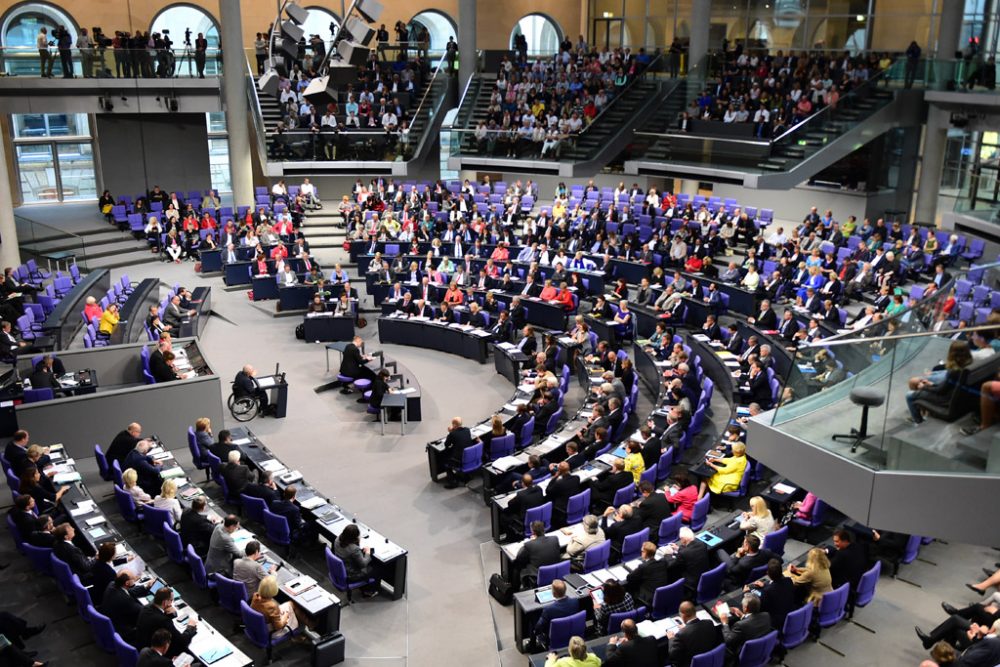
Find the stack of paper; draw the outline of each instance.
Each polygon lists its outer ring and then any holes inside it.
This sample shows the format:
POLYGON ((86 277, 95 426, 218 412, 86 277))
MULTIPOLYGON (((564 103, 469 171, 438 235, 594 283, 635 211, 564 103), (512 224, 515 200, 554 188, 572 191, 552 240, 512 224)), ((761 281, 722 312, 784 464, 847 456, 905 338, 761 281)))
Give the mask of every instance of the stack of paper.
POLYGON ((499 458, 492 464, 494 468, 505 472, 514 468, 521 464, 521 460, 513 456, 505 456, 499 458))

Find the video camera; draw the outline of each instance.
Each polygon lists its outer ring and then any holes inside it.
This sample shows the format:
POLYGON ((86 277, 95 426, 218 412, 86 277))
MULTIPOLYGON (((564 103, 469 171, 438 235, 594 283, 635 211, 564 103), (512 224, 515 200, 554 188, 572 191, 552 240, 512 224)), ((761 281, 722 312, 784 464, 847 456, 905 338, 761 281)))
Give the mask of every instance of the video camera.
POLYGON ((112 45, 112 39, 105 35, 101 27, 99 26, 94 26, 91 30, 92 42, 99 48, 106 48, 112 45))

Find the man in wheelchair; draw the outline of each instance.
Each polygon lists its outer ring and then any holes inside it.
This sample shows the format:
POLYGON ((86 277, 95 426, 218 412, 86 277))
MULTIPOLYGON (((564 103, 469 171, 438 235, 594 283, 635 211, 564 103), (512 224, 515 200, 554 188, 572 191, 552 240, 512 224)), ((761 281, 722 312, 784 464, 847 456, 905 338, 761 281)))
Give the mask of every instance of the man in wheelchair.
POLYGON ((256 369, 251 365, 247 363, 236 375, 233 382, 233 395, 236 400, 246 397, 256 400, 259 406, 259 412, 263 415, 273 412, 273 408, 269 404, 269 400, 267 392, 260 387, 256 379, 256 369))

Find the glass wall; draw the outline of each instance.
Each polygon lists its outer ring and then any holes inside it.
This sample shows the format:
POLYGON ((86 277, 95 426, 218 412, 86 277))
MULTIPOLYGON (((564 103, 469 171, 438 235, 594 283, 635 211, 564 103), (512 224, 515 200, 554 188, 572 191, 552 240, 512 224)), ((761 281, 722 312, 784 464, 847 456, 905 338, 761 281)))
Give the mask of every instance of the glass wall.
POLYGON ((562 33, 558 25, 550 18, 541 14, 530 14, 521 18, 512 30, 510 38, 510 44, 513 49, 515 37, 521 34, 526 36, 528 55, 550 55, 558 52, 559 44, 562 38, 562 33))
POLYGON ((410 23, 411 29, 410 34, 419 34, 419 28, 426 28, 429 36, 429 51, 436 53, 443 53, 450 37, 457 37, 457 29, 453 20, 441 12, 433 10, 421 12, 413 17, 410 23), (415 26, 418 30, 412 30, 415 26))
POLYGON ((309 13, 307 19, 301 26, 305 33, 307 43, 311 35, 317 35, 325 42, 327 53, 334 38, 335 32, 339 30, 341 23, 339 18, 330 11, 318 6, 309 6, 305 8, 309 13))
POLYGON ((12 118, 12 133, 22 200, 26 203, 97 199, 97 192, 93 147, 88 115, 84 114, 13 114, 12 118))
POLYGON ((228 137, 224 111, 205 114, 208 130, 209 165, 210 169, 212 188, 221 193, 227 193, 232 191, 228 144, 228 137))

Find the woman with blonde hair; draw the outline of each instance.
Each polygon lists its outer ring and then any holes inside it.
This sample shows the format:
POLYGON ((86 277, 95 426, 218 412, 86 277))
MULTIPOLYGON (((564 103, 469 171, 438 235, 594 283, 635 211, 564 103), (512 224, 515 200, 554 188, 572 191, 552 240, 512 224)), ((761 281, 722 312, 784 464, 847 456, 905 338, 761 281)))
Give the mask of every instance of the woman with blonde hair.
POLYGON ((179 502, 176 498, 177 484, 173 479, 163 480, 161 487, 161 493, 154 498, 152 504, 155 508, 168 510, 172 519, 172 523, 176 525, 180 521, 182 510, 179 502))
POLYGON ((805 567, 801 568, 791 564, 785 574, 792 579, 794 586, 804 588, 804 600, 816 606, 820 604, 823 594, 833 591, 830 569, 830 562, 824 549, 815 547, 808 552, 805 567))
MULTIPOLYGON (((272 635, 281 635, 286 629, 290 632, 294 632, 304 620, 301 616, 302 612, 294 602, 288 601, 280 604, 274 600, 279 590, 276 576, 270 575, 262 579, 257 590, 253 595, 250 605, 252 609, 262 614, 272 635)), ((307 639, 303 635, 303 640, 307 639)))
POLYGON ((569 640, 568 651, 568 655, 558 659, 556 652, 550 652, 545 663, 545 667, 599 667, 601 664, 601 659, 596 655, 587 651, 587 647, 583 638, 578 636, 574 636, 569 640))
POLYGON ((765 536, 775 529, 776 522, 764 499, 759 496, 754 496, 749 500, 750 511, 742 513, 739 529, 755 535, 763 542, 765 536))
POLYGON ((507 430, 502 419, 499 414, 495 414, 491 417, 490 426, 490 430, 479 437, 483 445, 485 455, 489 455, 489 449, 492 439, 502 437, 507 434, 507 430))
POLYGON ((745 443, 737 442, 732 445, 732 456, 714 460, 706 460, 706 465, 716 471, 711 477, 701 482, 699 493, 699 499, 704 496, 707 491, 717 494, 731 492, 737 490, 741 482, 747 465, 746 448, 745 443))
POLYGON ((122 472, 122 477, 126 491, 130 494, 136 504, 148 504, 153 502, 153 498, 146 493, 137 483, 138 476, 136 469, 129 468, 122 472))

